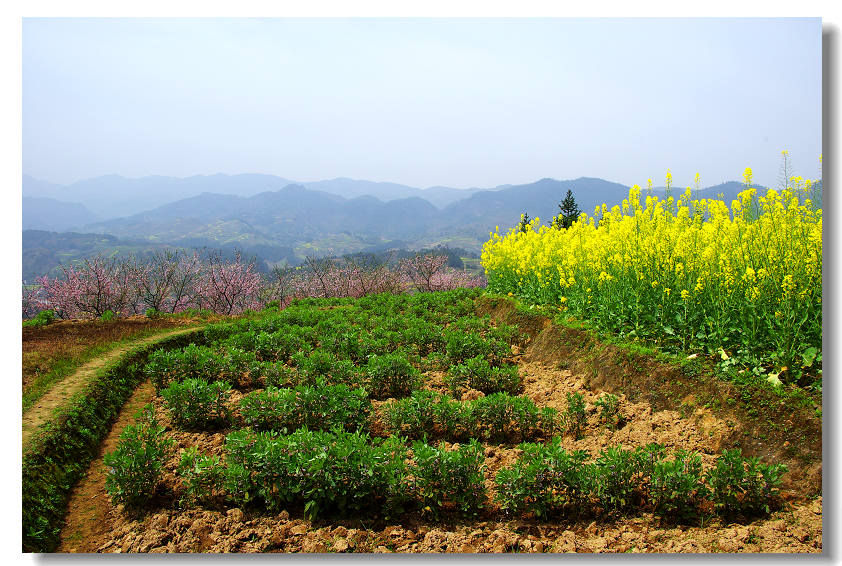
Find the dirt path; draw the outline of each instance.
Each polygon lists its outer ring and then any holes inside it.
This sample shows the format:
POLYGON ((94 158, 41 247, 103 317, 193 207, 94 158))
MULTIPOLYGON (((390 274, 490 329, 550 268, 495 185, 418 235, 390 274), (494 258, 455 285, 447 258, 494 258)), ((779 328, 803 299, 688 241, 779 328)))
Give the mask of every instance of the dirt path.
POLYGON ((112 512, 110 499, 105 491, 105 481, 104 454, 115 449, 120 435, 127 426, 135 422, 134 416, 143 406, 154 398, 156 391, 149 380, 138 387, 123 407, 109 434, 103 442, 96 458, 92 463, 87 473, 73 489, 69 503, 66 517, 67 522, 61 533, 61 540, 57 552, 84 552, 89 550, 84 547, 87 541, 96 540, 106 537, 112 526, 108 515, 112 512))
POLYGON ((164 332, 120 346, 83 365, 41 397, 22 417, 22 445, 26 446, 34 433, 50 419, 54 410, 65 404, 93 378, 98 371, 117 360, 125 353, 139 346, 153 343, 161 339, 195 330, 195 326, 164 332))

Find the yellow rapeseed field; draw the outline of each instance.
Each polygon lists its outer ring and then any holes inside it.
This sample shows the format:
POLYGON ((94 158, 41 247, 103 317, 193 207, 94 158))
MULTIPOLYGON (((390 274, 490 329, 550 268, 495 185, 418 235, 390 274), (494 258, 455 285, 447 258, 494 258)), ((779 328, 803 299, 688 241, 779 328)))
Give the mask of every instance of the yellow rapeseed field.
POLYGON ((813 183, 796 176, 785 190, 758 195, 751 185, 751 169, 746 169, 744 178, 747 189, 729 204, 715 199, 692 200, 690 187, 678 199, 643 196, 640 186, 631 187, 627 200, 609 210, 605 204, 591 216, 583 213, 569 229, 541 226, 537 217, 523 232, 513 228, 504 236, 495 231, 483 248, 482 259, 490 290, 515 295, 535 303, 553 305, 577 317, 625 335, 654 338, 660 343, 715 353, 725 357, 736 356, 754 366, 782 371, 781 378, 794 378, 820 354, 822 331, 822 209, 811 201, 813 183))

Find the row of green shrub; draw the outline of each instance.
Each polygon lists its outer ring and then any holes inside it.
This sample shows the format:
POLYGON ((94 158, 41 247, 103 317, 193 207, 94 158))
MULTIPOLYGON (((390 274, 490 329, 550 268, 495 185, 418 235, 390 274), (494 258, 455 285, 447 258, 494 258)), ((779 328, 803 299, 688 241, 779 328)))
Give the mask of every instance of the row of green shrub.
MULTIPOLYGON (((386 434, 397 434, 413 438, 441 438, 453 441, 463 441, 474 438, 489 442, 514 443, 539 438, 548 438, 558 433, 568 433, 576 439, 581 439, 586 423, 585 401, 581 393, 567 393, 567 409, 561 413, 550 407, 539 408, 531 399, 502 392, 495 393, 470 401, 457 401, 433 391, 420 390, 412 393, 410 397, 392 401, 383 405, 381 411, 386 434)), ((610 425, 620 422, 617 397, 609 394, 598 400, 597 404, 603 401, 609 406, 602 405, 601 419, 610 425)))
POLYGON ((58 544, 71 489, 87 470, 122 406, 144 377, 142 370, 144 362, 154 348, 180 348, 191 341, 202 340, 201 332, 192 332, 167 338, 156 344, 142 347, 122 357, 120 361, 100 372, 93 381, 77 394, 53 418, 25 449, 22 462, 22 548, 24 552, 52 552, 58 544))
POLYGON ((632 450, 615 447, 604 449, 595 460, 588 462, 586 451, 565 451, 558 437, 546 444, 528 443, 521 445, 523 452, 518 461, 496 473, 497 498, 504 510, 517 514, 529 512, 540 518, 561 514, 571 515, 622 512, 632 507, 650 507, 663 517, 689 521, 702 514, 706 501, 712 503, 715 512, 730 519, 739 514, 750 516, 770 512, 780 501, 781 476, 787 471, 783 464, 763 464, 756 458, 744 458, 739 450, 727 450, 718 458, 714 467, 703 473, 701 454, 679 450, 667 457, 664 447, 654 444, 632 450))
MULTIPOLYGON (((448 510, 468 515, 478 513, 487 503, 482 445, 475 441, 447 450, 444 444, 431 445, 419 440, 412 445, 412 454, 400 437, 370 438, 365 432, 334 429, 328 432, 300 429, 290 435, 244 430, 231 433, 226 438, 225 461, 190 450, 183 452, 177 471, 184 485, 182 502, 193 505, 223 494, 236 506, 253 506, 272 511, 300 505, 309 517, 328 514, 349 515, 375 512, 388 519, 413 508, 436 517, 448 510)), ((761 464, 756 458, 743 458, 739 450, 726 450, 711 469, 703 473, 700 454, 677 450, 670 457, 659 444, 628 451, 618 446, 605 449, 591 462, 584 451, 566 451, 557 437, 547 444, 524 443, 519 460, 495 474, 495 498, 505 512, 517 515, 530 513, 541 520, 559 514, 578 516, 624 514, 635 508, 650 508, 669 520, 689 521, 711 511, 729 518, 769 513, 780 504, 780 480, 786 466, 761 464), (704 511, 705 502, 713 503, 711 509, 704 511)), ((114 502, 140 506, 154 492, 172 444, 163 434, 163 429, 148 410, 144 422, 126 429, 115 452, 107 454, 108 480, 106 487, 114 502)))
POLYGON ((221 351, 208 346, 192 343, 181 349, 161 349, 151 353, 143 371, 150 379, 158 394, 172 383, 190 379, 198 379, 226 381, 244 389, 257 387, 266 382, 278 378, 280 370, 276 364, 258 361, 252 353, 232 346, 221 351))
POLYGON ((502 367, 502 360, 511 354, 510 344, 524 340, 515 326, 503 324, 493 326, 489 317, 453 316, 454 311, 467 316, 473 309, 473 293, 451 292, 439 297, 377 295, 368 300, 332 305, 332 300, 301 300, 281 311, 261 313, 260 317, 238 321, 231 332, 231 325, 211 325, 204 331, 207 346, 192 346, 181 352, 162 352, 152 357, 146 370, 159 392, 172 382, 190 378, 227 381, 242 390, 271 386, 312 385, 317 379, 354 386, 366 385, 375 399, 404 396, 419 384, 418 368, 451 369, 451 385, 455 392, 464 387, 479 388, 486 392, 502 391, 517 392, 521 382, 512 367, 502 367), (418 310, 418 305, 435 305, 436 311, 418 310))
MULTIPOLYGON (((356 344, 351 333, 333 334, 325 339, 332 345, 345 341, 341 351, 321 344, 316 349, 293 332, 281 337, 280 332, 276 334, 239 333, 213 347, 191 345, 179 351, 160 351, 151 356, 145 371, 159 392, 172 382, 190 378, 221 379, 237 384, 237 388, 248 389, 266 385, 280 385, 291 378, 303 384, 321 378, 337 383, 360 384, 364 381, 371 381, 376 397, 385 398, 419 383, 419 375, 411 360, 421 365, 421 356, 406 349, 372 348, 349 356, 347 344, 356 344), (267 356, 260 344, 282 342, 290 346, 280 354, 267 356), (289 369, 297 369, 299 376, 289 376, 289 369), (403 387, 389 381, 404 382, 403 387)), ((447 338, 447 361, 450 366, 450 383, 454 390, 470 387, 487 392, 504 391, 517 392, 521 385, 515 365, 502 365, 502 358, 510 348, 506 342, 487 342, 477 334, 457 335, 447 338)))
POLYGON ((211 348, 192 344, 179 351, 160 350, 152 354, 144 369, 159 393, 181 382, 191 383, 223 381, 234 384, 242 391, 262 387, 286 387, 322 383, 330 385, 344 384, 354 387, 364 387, 371 398, 380 399, 405 396, 422 385, 421 374, 402 353, 372 355, 364 366, 355 366, 350 360, 337 358, 328 352, 316 350, 308 354, 300 352, 291 357, 292 366, 255 360, 253 353, 230 347, 221 355, 211 348))
POLYGON ((499 392, 507 392, 515 395, 522 390, 522 380, 519 375, 517 365, 511 364, 502 364, 496 367, 491 364, 486 357, 476 356, 463 361, 450 367, 446 376, 445 381, 455 396, 459 396, 467 388, 478 390, 487 394, 499 392))
MULTIPOLYGON (((474 438, 488 441, 513 442, 542 437, 547 438, 565 426, 575 431, 578 422, 571 410, 559 415, 555 409, 537 407, 530 399, 502 393, 493 394, 470 401, 457 401, 433 391, 417 390, 409 397, 384 404, 381 410, 385 431, 413 438, 429 437, 463 441, 474 438)), ((292 388, 277 388, 273 386, 246 394, 238 402, 239 422, 256 430, 290 432, 303 427, 319 430, 327 430, 337 426, 352 430, 367 430, 371 411, 371 403, 367 389, 340 384, 330 385, 318 379, 313 386, 303 385, 292 388)), ((235 423, 229 402, 231 386, 225 382, 191 378, 180 382, 174 382, 161 392, 174 424, 180 428, 198 430, 228 427, 235 423)), ((578 408, 575 402, 568 407, 578 408)))
POLYGON ((367 429, 371 407, 371 403, 365 390, 361 388, 353 389, 343 384, 333 385, 301 386, 291 389, 270 388, 263 391, 249 393, 240 402, 240 410, 244 424, 258 431, 278 431, 284 433, 289 433, 301 428, 307 428, 311 430, 329 430, 336 427, 342 427, 350 431, 367 429))
POLYGON ((469 401, 457 401, 433 391, 419 389, 409 397, 392 401, 383 405, 381 414, 386 433, 399 435, 414 439, 427 438, 439 438, 459 442, 475 439, 489 442, 512 443, 538 438, 550 438, 562 424, 557 411, 551 408, 538 408, 529 398, 510 395, 506 393, 496 393, 469 401))
MULTIPOLYGON (((235 506, 254 506, 275 511, 291 506, 302 506, 309 517, 327 514, 347 515, 365 512, 378 512, 392 517, 412 506, 436 515, 443 509, 450 508, 473 514, 482 506, 485 495, 482 465, 484 459, 480 445, 474 442, 450 451, 420 442, 413 444, 413 458, 409 459, 409 450, 400 438, 372 439, 365 432, 336 429, 329 432, 300 429, 288 435, 244 430, 230 433, 226 439, 224 464, 217 456, 201 455, 194 447, 182 452, 177 472, 183 483, 183 503, 187 505, 205 502, 224 493, 235 506)), ((150 406, 144 410, 139 423, 126 428, 115 451, 106 455, 107 479, 106 488, 114 503, 136 508, 143 506, 155 491, 172 448, 172 439, 167 439, 150 406)))
POLYGON ((392 397, 405 397, 422 385, 422 377, 420 371, 412 364, 403 352, 370 355, 365 365, 355 366, 350 360, 337 358, 328 352, 317 350, 308 355, 300 353, 293 356, 291 362, 295 364, 299 383, 311 385, 321 381, 330 384, 345 384, 366 389, 371 398, 380 400, 392 397))

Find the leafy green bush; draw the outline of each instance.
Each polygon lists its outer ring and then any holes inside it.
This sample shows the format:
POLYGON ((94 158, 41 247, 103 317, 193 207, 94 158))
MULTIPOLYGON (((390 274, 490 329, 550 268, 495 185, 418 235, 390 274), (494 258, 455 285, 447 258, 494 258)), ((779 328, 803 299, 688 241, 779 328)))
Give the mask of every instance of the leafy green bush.
POLYGON ((279 332, 269 333, 261 332, 256 334, 253 348, 258 361, 285 361, 294 353, 300 350, 303 342, 302 337, 292 334, 287 334, 281 331, 279 332))
POLYGON ((464 332, 456 330, 445 329, 443 335, 445 342, 445 351, 452 364, 458 364, 472 358, 479 357, 487 358, 496 364, 503 358, 511 354, 511 345, 496 339, 486 339, 476 332, 464 332))
POLYGON ((256 362, 250 366, 249 371, 255 378, 263 380, 263 383, 266 388, 272 387, 279 388, 291 387, 297 385, 299 378, 298 371, 276 362, 256 362))
POLYGON ((424 358, 420 358, 418 366, 420 371, 444 371, 448 370, 451 364, 445 353, 437 352, 433 352, 424 358))
POLYGON ((354 331, 339 330, 330 334, 322 336, 320 342, 320 348, 332 354, 340 359, 347 359, 357 363, 365 359, 365 355, 363 352, 363 332, 358 330, 354 331))
POLYGON ((183 505, 190 505, 208 500, 220 493, 223 488, 224 468, 218 456, 201 455, 195 446, 183 451, 177 470, 179 476, 185 484, 185 493, 181 501, 183 505))
POLYGON ((334 310, 322 311, 322 315, 314 328, 315 333, 319 339, 320 345, 324 344, 324 339, 335 334, 344 332, 347 328, 347 321, 343 320, 342 313, 338 316, 334 310))
POLYGON ((103 322, 109 322, 114 320, 117 316, 115 312, 111 310, 107 310, 101 314, 100 319, 103 322))
POLYGON ((623 418, 619 411, 619 396, 609 393, 605 393, 596 400, 594 404, 600 411, 599 417, 601 422, 612 429, 620 428, 623 422, 623 418))
POLYGON ((229 380, 238 390, 250 390, 260 385, 260 364, 254 351, 244 349, 231 346, 224 346, 220 352, 221 356, 219 360, 219 373, 208 378, 220 378, 229 380))
POLYGON ((405 397, 421 385, 421 373, 409 362, 403 353, 392 353, 394 354, 375 355, 370 358, 365 368, 366 386, 372 399, 380 399, 405 397))
POLYGON ((432 304, 444 320, 455 320, 475 313, 475 298, 481 294, 482 289, 465 289, 464 288, 445 292, 435 293, 436 297, 431 300, 432 304))
POLYGON ((496 499, 506 513, 530 512, 542 519, 559 512, 579 514, 623 512, 633 506, 651 505, 655 512, 671 520, 685 521, 697 518, 703 502, 710 497, 718 513, 727 517, 768 513, 780 502, 780 477, 787 469, 782 465, 764 465, 755 458, 743 458, 739 450, 726 450, 720 457, 715 468, 703 475, 701 455, 677 449, 671 460, 664 457, 664 448, 656 443, 630 451, 618 446, 605 448, 593 462, 587 462, 587 453, 583 451, 569 452, 562 448, 561 438, 556 437, 546 444, 524 443, 520 446, 522 453, 516 462, 498 471, 496 475, 496 499))
POLYGON ((522 390, 522 381, 518 373, 517 365, 508 365, 497 367, 492 367, 485 357, 478 357, 467 359, 464 363, 451 366, 445 379, 446 382, 454 394, 458 394, 467 387, 487 393, 504 392, 515 394, 522 390))
POLYGON ((407 398, 394 400, 383 405, 381 412, 386 433, 405 435, 410 438, 421 438, 425 436, 456 441, 466 441, 473 438, 490 442, 516 443, 528 439, 551 436, 557 426, 557 412, 551 408, 539 408, 528 398, 511 396, 505 393, 497 393, 471 401, 456 401, 433 391, 415 391, 407 398))
POLYGON ((299 380, 301 384, 313 386, 322 381, 327 384, 346 384, 352 386, 359 386, 362 382, 361 371, 348 359, 339 359, 329 352, 318 349, 309 353, 299 352, 291 356, 290 361, 296 368, 299 376, 299 380))
POLYGON ((204 341, 210 344, 217 343, 225 340, 232 335, 244 331, 249 321, 236 321, 234 322, 216 323, 207 325, 203 330, 204 341))
POLYGON ((402 331, 402 338, 405 343, 415 346, 416 352, 421 355, 428 355, 434 352, 443 351, 445 347, 445 343, 442 333, 442 327, 417 317, 408 317, 403 320, 405 325, 402 331))
POLYGON ((337 431, 319 432, 302 429, 286 436, 240 431, 229 434, 226 439, 226 490, 235 502, 242 505, 256 503, 271 511, 283 509, 292 504, 303 504, 305 513, 310 518, 333 512, 347 516, 373 511, 388 516, 401 511, 408 497, 406 481, 406 447, 395 436, 384 440, 370 438, 366 433, 337 431))
POLYGON ((493 328, 489 314, 481 317, 477 316, 467 316, 458 318, 451 323, 448 327, 448 331, 456 331, 464 333, 476 333, 482 335, 486 333, 491 328, 493 328))
POLYGON ((371 333, 362 335, 360 346, 360 363, 364 363, 371 357, 375 355, 384 355, 392 353, 399 349, 401 342, 400 335, 394 332, 381 332, 375 328, 371 333))
POLYGON ((465 441, 474 437, 477 428, 473 411, 473 402, 465 402, 455 401, 445 396, 439 395, 435 404, 432 409, 434 425, 432 430, 427 432, 431 437, 442 438, 452 441, 465 441))
POLYGON ((239 348, 243 350, 254 350, 256 338, 258 333, 253 330, 246 330, 229 336, 223 340, 216 343, 222 349, 229 347, 239 348))
POLYGON ((140 416, 144 421, 134 425, 130 425, 122 432, 116 449, 104 455, 104 462, 106 469, 106 481, 105 488, 115 504, 123 504, 127 507, 138 507, 152 496, 159 480, 164 463, 169 455, 170 449, 173 441, 164 437, 165 428, 156 421, 152 405, 147 405, 140 416))
POLYGON ((390 314, 371 316, 368 320, 368 326, 372 329, 377 329, 377 332, 395 333, 400 337, 405 331, 410 320, 419 320, 415 317, 409 316, 399 313, 390 313, 390 314))
POLYGON ((322 313, 318 310, 305 305, 300 302, 295 301, 272 318, 267 320, 262 327, 260 324, 255 324, 253 328, 265 331, 274 331, 265 325, 270 324, 276 329, 283 325, 291 325, 303 327, 313 327, 317 325, 322 317, 322 313))
POLYGON ((179 350, 173 350, 159 349, 150 355, 144 369, 144 373, 149 377, 158 393, 167 387, 171 382, 194 378, 215 379, 224 371, 225 365, 223 358, 213 348, 191 344, 179 350))
POLYGON ((603 449, 594 463, 594 494, 598 505, 604 513, 627 510, 635 501, 633 496, 641 491, 641 478, 638 472, 637 460, 634 451, 623 449, 620 445, 603 449))
POLYGON ((679 520, 688 520, 694 518, 698 513, 699 504, 708 496, 708 490, 703 481, 701 456, 697 453, 677 450, 672 460, 662 460, 655 462, 649 480, 649 496, 656 512, 668 519, 679 520))
POLYGON ((150 307, 145 310, 145 316, 150 319, 157 319, 161 317, 161 312, 154 308, 155 307, 150 307))
POLYGON ((33 319, 27 321, 23 321, 22 326, 25 327, 39 327, 44 326, 54 321, 56 319, 54 310, 41 310, 33 319))
POLYGON ((464 444, 453 450, 447 450, 442 442, 435 447, 422 442, 413 443, 412 493, 418 500, 423 512, 438 517, 443 510, 454 506, 460 513, 475 515, 484 505, 486 495, 484 481, 484 453, 482 447, 475 439, 468 444, 464 444))
POLYGON ((296 414, 296 394, 294 389, 278 389, 269 387, 262 391, 253 391, 242 397, 239 403, 239 410, 242 421, 248 426, 261 431, 280 431, 286 433, 299 428, 299 423, 302 417, 296 414))
POLYGON ((762 464, 757 457, 744 458, 740 449, 724 450, 713 467, 706 475, 706 479, 712 491, 712 498, 717 512, 727 517, 733 516, 739 513, 749 516, 763 512, 768 513, 780 502, 780 493, 781 477, 788 470, 784 464, 762 464))
POLYGON ((381 414, 386 432, 417 439, 421 438, 428 434, 432 436, 436 426, 434 411, 442 396, 434 391, 424 390, 416 390, 408 397, 387 403, 382 406, 381 414))
POLYGON ((567 431, 577 440, 581 438, 583 430, 587 426, 584 398, 582 394, 577 392, 570 392, 566 394, 567 408, 563 416, 564 423, 567 431))
POLYGON ((531 400, 525 397, 511 396, 505 393, 495 393, 472 401, 469 405, 470 433, 472 437, 492 442, 519 442, 541 436, 550 436, 555 426, 556 416, 555 410, 550 408, 539 409, 531 400))
POLYGON ((302 327, 287 325, 272 333, 261 332, 256 335, 253 348, 259 361, 275 361, 288 362, 292 355, 300 351, 308 352, 312 350, 312 345, 308 338, 312 334, 310 330, 302 327))
POLYGON ((185 429, 203 429, 224 426, 229 422, 230 412, 226 404, 229 400, 231 387, 228 383, 220 381, 209 383, 204 379, 189 378, 180 382, 174 382, 161 392, 174 423, 185 429))
POLYGON ((655 465, 663 459, 666 451, 664 447, 657 443, 649 443, 649 444, 635 448, 634 453, 635 465, 642 479, 643 478, 651 478, 655 473, 655 465))
POLYGON ((361 388, 353 389, 343 384, 331 386, 320 384, 315 387, 301 386, 291 389, 268 388, 263 391, 249 393, 240 400, 240 414, 245 424, 257 430, 266 431, 270 430, 288 433, 303 427, 313 430, 329 430, 336 427, 343 427, 348 430, 366 430, 371 404, 366 391, 361 388))
POLYGON ((562 447, 560 437, 555 437, 547 444, 533 443, 523 443, 520 447, 523 452, 515 463, 499 470, 496 476, 496 497, 504 511, 511 513, 532 512, 537 518, 547 518, 551 513, 565 512, 577 514, 588 510, 588 500, 593 481, 592 465, 586 464, 587 453, 581 450, 569 452, 562 447))
POLYGON ((510 344, 524 345, 528 340, 530 336, 526 333, 521 333, 518 326, 513 324, 499 323, 495 326, 492 326, 487 329, 487 337, 510 344))

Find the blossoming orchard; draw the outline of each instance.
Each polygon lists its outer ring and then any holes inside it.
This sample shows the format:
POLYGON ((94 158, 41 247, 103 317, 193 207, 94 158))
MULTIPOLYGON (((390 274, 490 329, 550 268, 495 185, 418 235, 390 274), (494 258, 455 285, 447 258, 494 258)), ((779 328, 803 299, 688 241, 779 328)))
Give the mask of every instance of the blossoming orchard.
POLYGON ((43 276, 37 279, 37 285, 23 288, 22 313, 24 318, 31 318, 44 309, 52 309, 59 318, 84 318, 99 317, 110 311, 118 315, 144 314, 149 309, 165 313, 181 312, 190 309, 207 309, 224 315, 239 314, 246 310, 257 310, 274 301, 284 305, 294 298, 311 297, 360 297, 374 293, 388 292, 449 290, 454 288, 484 286, 484 278, 446 266, 446 255, 420 254, 391 265, 385 262, 348 259, 308 258, 302 266, 277 268, 266 278, 258 272, 254 263, 237 254, 231 259, 225 259, 218 253, 205 254, 168 251, 155 254, 151 259, 93 257, 72 265, 62 266, 58 277, 43 276))

